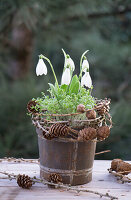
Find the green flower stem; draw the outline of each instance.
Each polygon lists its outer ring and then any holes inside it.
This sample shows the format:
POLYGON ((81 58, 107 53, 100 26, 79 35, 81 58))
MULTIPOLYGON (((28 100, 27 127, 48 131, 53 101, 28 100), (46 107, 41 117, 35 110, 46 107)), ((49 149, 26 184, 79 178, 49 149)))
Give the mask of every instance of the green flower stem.
MULTIPOLYGON (((67 56, 63 48, 62 50, 65 58, 66 60, 66 56, 67 56)), ((65 62, 64 64, 64 70, 65 68, 65 62)))
POLYGON ((55 79, 57 86, 59 87, 57 78, 54 70, 53 66, 48 58, 41 54, 39 57, 44 59, 47 60, 47 61, 50 65, 55 79))
POLYGON ((82 55, 80 61, 80 70, 79 81, 81 79, 82 75, 82 62, 85 55, 89 50, 86 50, 82 55))
POLYGON ((81 80, 82 74, 82 69, 81 69, 79 77, 79 80, 81 80))

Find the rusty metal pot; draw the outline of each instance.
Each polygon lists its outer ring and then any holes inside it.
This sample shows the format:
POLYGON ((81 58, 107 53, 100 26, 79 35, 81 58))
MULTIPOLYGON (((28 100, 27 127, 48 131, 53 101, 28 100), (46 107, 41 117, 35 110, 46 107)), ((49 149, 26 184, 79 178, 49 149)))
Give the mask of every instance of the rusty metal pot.
POLYGON ((49 174, 52 173, 56 173, 61 175, 64 184, 78 185, 87 183, 91 181, 92 179, 92 170, 94 158, 95 153, 96 143, 92 141, 84 142, 77 141, 73 139, 67 138, 60 138, 56 139, 48 140, 44 138, 41 130, 37 128, 36 127, 36 131, 38 135, 39 152, 40 158, 40 177, 45 179, 48 180, 49 174))

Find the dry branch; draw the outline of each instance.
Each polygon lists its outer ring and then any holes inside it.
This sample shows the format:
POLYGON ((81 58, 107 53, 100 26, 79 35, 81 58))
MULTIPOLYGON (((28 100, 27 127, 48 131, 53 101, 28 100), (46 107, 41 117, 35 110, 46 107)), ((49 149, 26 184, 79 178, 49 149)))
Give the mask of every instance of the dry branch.
POLYGON ((5 157, 2 159, 0 159, 0 162, 6 162, 4 161, 10 162, 21 163, 25 162, 23 163, 30 163, 39 164, 39 159, 34 159, 36 160, 31 159, 27 160, 29 159, 19 158, 18 159, 13 157, 7 157, 9 158, 5 157))
POLYGON ((111 150, 106 150, 104 151, 100 151, 102 152, 95 153, 95 155, 103 154, 104 153, 111 152, 111 150))
POLYGON ((40 125, 39 121, 36 121, 32 120, 33 125, 35 126, 47 134, 50 133, 44 128, 42 128, 44 127, 40 125))
MULTIPOLYGON (((43 183, 45 185, 50 185, 54 186, 58 188, 60 187, 66 189, 68 191, 74 191, 78 193, 83 192, 85 192, 95 194, 101 197, 107 197, 111 199, 111 200, 118 199, 117 197, 113 196, 108 193, 103 194, 96 191, 89 190, 85 188, 81 188, 68 185, 67 185, 60 183, 57 184, 52 182, 49 182, 43 179, 39 179, 39 178, 34 177, 32 178, 31 179, 33 183, 33 184, 38 183, 43 183)), ((6 172, 0 172, 2 174, 7 175, 9 180, 16 179, 17 179, 18 175, 12 174, 14 173, 10 174, 6 172)), ((2 178, 3 180, 3 177, 2 178)))
POLYGON ((116 177, 117 177, 117 180, 119 180, 123 183, 131 183, 131 178, 128 177, 124 175, 120 172, 120 173, 112 171, 112 169, 108 169, 109 173, 110 173, 116 177))

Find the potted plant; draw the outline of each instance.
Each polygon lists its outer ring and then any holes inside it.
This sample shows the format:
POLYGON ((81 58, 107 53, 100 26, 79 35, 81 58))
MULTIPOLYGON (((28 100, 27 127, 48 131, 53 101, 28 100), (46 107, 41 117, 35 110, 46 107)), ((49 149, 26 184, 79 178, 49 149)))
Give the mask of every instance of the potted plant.
POLYGON ((70 56, 62 49, 65 59, 64 68, 61 80, 61 84, 59 86, 54 69, 49 59, 43 55, 39 55, 39 60, 36 69, 37 76, 40 75, 47 74, 47 68, 44 62, 45 59, 49 64, 52 70, 54 76, 55 84, 49 83, 49 97, 42 92, 42 97, 30 100, 27 106, 29 112, 32 118, 32 122, 36 127, 36 131, 38 135, 38 139, 40 160, 40 174, 41 178, 45 178, 47 180, 52 176, 55 183, 62 179, 63 183, 74 185, 83 184, 91 181, 92 177, 92 170, 95 152, 96 144, 98 142, 104 140, 109 136, 112 125, 112 121, 109 112, 110 99, 99 100, 94 98, 91 94, 93 87, 91 78, 89 72, 89 64, 85 55, 88 51, 88 50, 83 53, 80 60, 80 72, 79 76, 73 74, 75 67, 74 63, 70 56))

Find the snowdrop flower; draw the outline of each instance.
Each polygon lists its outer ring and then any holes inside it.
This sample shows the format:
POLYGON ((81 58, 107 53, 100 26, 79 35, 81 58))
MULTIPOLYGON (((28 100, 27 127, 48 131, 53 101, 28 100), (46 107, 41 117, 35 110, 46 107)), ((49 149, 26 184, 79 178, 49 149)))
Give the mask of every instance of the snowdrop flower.
POLYGON ((46 76, 47 72, 47 68, 42 58, 39 58, 38 65, 37 63, 36 70, 36 74, 37 76, 45 74, 46 76))
POLYGON ((82 65, 82 72, 90 71, 89 70, 89 64, 87 60, 88 59, 84 59, 82 65))
POLYGON ((71 78, 70 68, 65 68, 64 72, 63 72, 61 81, 61 85, 65 84, 68 85, 70 84, 71 78))
POLYGON ((74 62, 70 57, 68 54, 65 59, 65 65, 63 66, 67 67, 71 67, 70 68, 73 72, 75 70, 75 66, 74 62))
POLYGON ((91 88, 92 84, 92 82, 89 72, 86 71, 81 80, 81 86, 85 86, 84 85, 89 88, 91 88))

